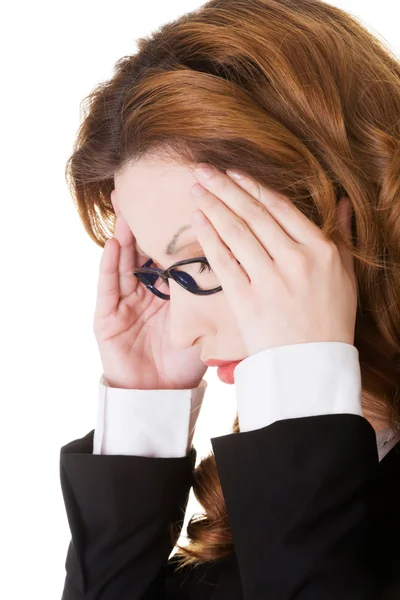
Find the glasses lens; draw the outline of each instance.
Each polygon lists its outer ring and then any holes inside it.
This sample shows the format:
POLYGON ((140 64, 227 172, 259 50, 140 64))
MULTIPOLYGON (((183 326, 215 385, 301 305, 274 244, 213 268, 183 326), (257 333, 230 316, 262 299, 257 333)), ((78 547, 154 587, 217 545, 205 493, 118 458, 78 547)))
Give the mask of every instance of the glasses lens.
POLYGON ((220 284, 216 275, 208 264, 201 262, 195 262, 187 264, 181 265, 172 269, 171 273, 177 281, 187 289, 196 289, 204 291, 209 291, 220 286, 220 284))

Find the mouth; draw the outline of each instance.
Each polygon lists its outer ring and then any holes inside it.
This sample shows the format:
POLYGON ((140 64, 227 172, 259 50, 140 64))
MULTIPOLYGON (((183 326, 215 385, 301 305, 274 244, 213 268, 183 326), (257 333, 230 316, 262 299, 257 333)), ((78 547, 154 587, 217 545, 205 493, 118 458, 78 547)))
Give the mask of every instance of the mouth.
POLYGON ((220 380, 224 383, 231 385, 235 383, 235 370, 237 366, 241 361, 237 361, 223 366, 219 366, 217 370, 217 375, 220 380))
POLYGON ((214 359, 208 359, 203 361, 207 366, 212 367, 224 367, 228 365, 236 365, 240 363, 240 362, 245 359, 233 360, 228 360, 226 361, 214 359))

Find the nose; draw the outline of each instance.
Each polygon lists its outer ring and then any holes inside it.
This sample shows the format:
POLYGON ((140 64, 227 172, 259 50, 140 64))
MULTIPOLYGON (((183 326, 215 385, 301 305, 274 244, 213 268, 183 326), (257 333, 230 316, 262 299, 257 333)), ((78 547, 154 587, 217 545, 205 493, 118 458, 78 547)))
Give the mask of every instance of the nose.
POLYGON ((204 298, 191 294, 180 286, 178 283, 170 279, 170 287, 169 314, 170 340, 172 345, 178 349, 186 349, 192 347, 195 341, 207 334, 207 322, 203 315, 204 307, 204 298))

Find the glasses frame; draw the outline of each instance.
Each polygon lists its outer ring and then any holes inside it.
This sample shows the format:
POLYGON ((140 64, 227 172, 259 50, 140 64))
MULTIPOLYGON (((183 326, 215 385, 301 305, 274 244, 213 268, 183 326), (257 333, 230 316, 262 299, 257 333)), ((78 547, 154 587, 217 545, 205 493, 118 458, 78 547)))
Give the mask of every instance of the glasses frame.
POLYGON ((205 256, 183 260, 176 263, 164 270, 160 268, 147 266, 153 262, 152 257, 141 267, 135 268, 133 272, 136 277, 154 294, 159 297, 166 300, 170 300, 170 297, 156 289, 151 283, 144 281, 140 274, 149 273, 162 277, 169 288, 168 278, 171 278, 187 291, 195 295, 210 295, 223 290, 222 286, 220 286, 211 290, 192 290, 185 286, 181 281, 177 281, 171 272, 175 267, 196 262, 204 263, 208 265, 210 264, 205 256))

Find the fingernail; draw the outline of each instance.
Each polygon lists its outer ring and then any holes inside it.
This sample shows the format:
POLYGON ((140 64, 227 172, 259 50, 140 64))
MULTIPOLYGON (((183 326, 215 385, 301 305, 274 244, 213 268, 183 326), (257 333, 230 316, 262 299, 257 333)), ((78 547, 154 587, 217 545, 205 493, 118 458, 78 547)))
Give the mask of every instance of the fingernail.
POLYGON ((214 173, 215 172, 212 166, 206 165, 202 166, 199 166, 194 169, 194 172, 195 176, 200 178, 201 179, 210 179, 214 173))
POLYGON ((236 180, 240 180, 243 179, 243 175, 237 171, 231 170, 227 169, 229 170, 226 170, 226 174, 232 178, 236 180))

